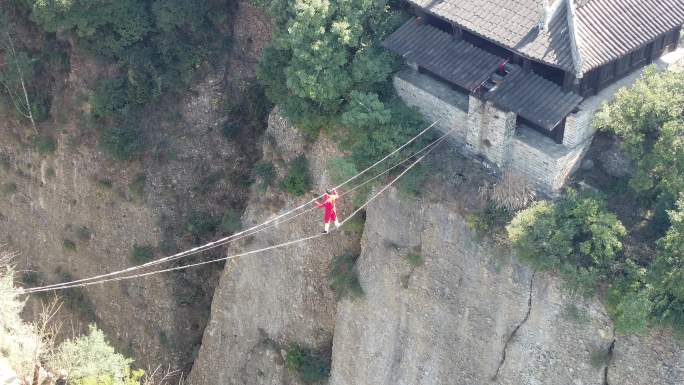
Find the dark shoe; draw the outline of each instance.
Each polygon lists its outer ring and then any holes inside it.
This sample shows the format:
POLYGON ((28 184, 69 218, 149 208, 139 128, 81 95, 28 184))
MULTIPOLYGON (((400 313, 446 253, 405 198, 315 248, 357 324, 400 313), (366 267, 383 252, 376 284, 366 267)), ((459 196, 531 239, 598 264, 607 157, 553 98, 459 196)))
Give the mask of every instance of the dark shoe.
POLYGON ((325 230, 323 230, 322 233, 324 234, 328 234, 329 232, 325 230))

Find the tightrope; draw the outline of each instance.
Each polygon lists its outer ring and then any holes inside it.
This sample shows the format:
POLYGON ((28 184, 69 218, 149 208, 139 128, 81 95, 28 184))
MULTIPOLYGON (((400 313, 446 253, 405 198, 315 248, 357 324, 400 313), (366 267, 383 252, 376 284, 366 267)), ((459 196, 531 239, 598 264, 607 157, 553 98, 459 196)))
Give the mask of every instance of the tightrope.
MULTIPOLYGON (((65 287, 73 287, 72 285, 89 281, 98 281, 93 283, 101 282, 100 279, 131 272, 200 253, 238 240, 253 235, 269 228, 291 220, 299 216, 307 213, 316 208, 315 206, 283 220, 282 222, 276 222, 277 220, 286 216, 309 205, 319 199, 323 195, 319 195, 308 202, 275 217, 250 228, 220 239, 173 255, 121 270, 100 275, 67 282, 41 286, 27 289, 23 292, 28 293, 44 291, 65 287)), ((365 181, 346 192, 340 195, 343 196, 352 192, 365 185, 407 162, 408 160, 425 151, 430 151, 452 132, 454 128, 448 132, 410 156, 379 174, 365 181)), ((337 186, 336 188, 343 186, 354 180, 380 164, 414 141, 433 127, 439 121, 435 121, 430 125, 408 141, 381 159, 337 186)))
MULTIPOLYGON (((267 247, 220 258, 210 260, 176 267, 128 276, 111 278, 93 282, 85 282, 72 284, 54 288, 37 289, 25 291, 24 293, 32 293, 61 290, 77 287, 82 287, 110 282, 140 278, 156 274, 186 269, 233 259, 266 251, 282 248, 290 245, 316 239, 329 234, 320 233, 312 236, 309 236, 267 247)), ((448 133, 439 139, 439 143, 428 150, 380 190, 372 196, 362 205, 353 212, 340 223, 340 227, 347 223, 353 217, 366 207, 404 175, 427 156, 440 143, 447 137, 448 133)))

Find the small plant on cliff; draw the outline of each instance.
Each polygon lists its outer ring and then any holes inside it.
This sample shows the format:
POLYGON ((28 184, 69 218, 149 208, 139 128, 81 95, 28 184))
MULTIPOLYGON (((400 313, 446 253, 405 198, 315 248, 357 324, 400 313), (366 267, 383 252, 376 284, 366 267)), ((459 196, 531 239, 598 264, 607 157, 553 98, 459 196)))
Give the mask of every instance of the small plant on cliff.
POLYGON ((239 210, 232 208, 227 208, 224 214, 221 221, 221 226, 222 230, 228 233, 235 233, 239 231, 242 227, 241 217, 241 213, 239 210))
POLYGON ((344 298, 354 298, 361 297, 364 293, 358 278, 357 273, 354 268, 355 263, 358 257, 351 254, 345 254, 340 256, 335 257, 331 263, 329 275, 330 286, 334 291, 338 300, 344 298))
POLYGON ((57 146, 56 142, 52 137, 45 135, 38 135, 33 138, 33 146, 39 153, 44 154, 50 154, 55 152, 57 146))
POLYGON ((63 246, 64 250, 72 252, 76 251, 77 248, 76 243, 69 239, 64 239, 63 242, 63 246))
POLYGON ((9 183, 5 183, 2 187, 2 195, 8 197, 14 194, 18 189, 16 183, 12 182, 7 182, 9 183))
POLYGON ((130 257, 130 261, 135 264, 140 264, 148 262, 154 258, 154 247, 147 245, 139 245, 135 244, 131 251, 130 257))
POLYGON ((287 369, 299 376, 302 381, 309 384, 318 383, 327 380, 330 374, 331 362, 331 358, 329 353, 314 350, 296 343, 292 343, 287 347, 285 361, 287 369))
POLYGON ((300 196, 311 190, 312 186, 312 182, 309 170, 308 160, 304 156, 300 156, 292 160, 288 165, 288 172, 281 182, 281 189, 296 196, 300 196))
POLYGON ((275 178, 276 175, 274 166, 272 162, 264 160, 254 163, 252 171, 254 177, 258 178, 263 186, 270 186, 275 178))
POLYGON ((129 183, 128 187, 130 195, 137 201, 141 201, 144 196, 144 191, 146 180, 146 176, 143 174, 139 174, 129 183))

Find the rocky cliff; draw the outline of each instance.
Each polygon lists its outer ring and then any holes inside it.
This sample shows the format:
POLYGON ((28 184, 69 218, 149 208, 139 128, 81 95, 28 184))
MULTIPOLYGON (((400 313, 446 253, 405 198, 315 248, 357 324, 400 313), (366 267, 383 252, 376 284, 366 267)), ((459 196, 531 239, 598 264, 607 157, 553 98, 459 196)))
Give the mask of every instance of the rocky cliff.
MULTIPOLYGON (((149 107, 143 122, 145 149, 140 157, 130 162, 115 161, 97 146, 98 123, 89 118, 89 93, 97 80, 114 73, 117 69, 84 53, 67 37, 70 67, 67 73, 55 74, 51 118, 38 126, 39 134, 55 138, 55 151, 37 151, 31 140, 33 132, 26 124, 13 118, 10 109, 0 112, 0 243, 21 253, 15 261, 19 269, 31 272, 23 275, 25 286, 32 286, 94 276, 140 263, 131 256, 134 245, 152 247, 154 258, 192 247, 199 239, 188 235, 188 224, 194 216, 200 220, 220 218, 226 207, 244 208, 250 165, 261 156, 253 140, 260 132, 243 132, 238 139, 225 139, 220 130, 228 117, 224 99, 238 98, 248 79, 252 78, 262 47, 269 38, 269 23, 262 14, 246 2, 239 2, 235 16, 232 52, 218 63, 199 69, 197 79, 183 96, 169 96, 149 107)), ((67 337, 95 320, 119 350, 136 358, 136 365, 143 367, 170 364, 174 367, 188 366, 198 349, 211 300, 221 269, 214 267, 59 292, 66 306, 60 313, 67 337)), ((27 309, 28 319, 40 309, 39 301, 31 301, 27 309)))
MULTIPOLYGON (((212 315, 190 378, 193 385, 228 384, 292 384, 301 382, 285 369, 283 346, 293 341, 321 347, 332 337, 332 367, 330 385, 466 384, 679 384, 684 382, 684 349, 671 334, 661 330, 648 336, 617 336, 601 302, 568 296, 557 276, 534 272, 519 263, 514 255, 471 232, 465 219, 467 212, 477 207, 477 187, 490 176, 483 170, 444 147, 430 158, 430 168, 437 170, 420 197, 405 197, 393 188, 369 206, 356 266, 365 295, 361 298, 336 303, 328 289, 326 272, 332 257, 353 247, 353 234, 334 233, 328 238, 277 252, 251 255, 225 270, 212 305, 212 315), (421 263, 410 263, 407 254, 420 254, 421 263)), ((331 152, 325 138, 308 147, 294 139, 297 133, 276 116, 272 116, 269 131, 276 144, 264 148, 268 157, 306 155, 316 164, 325 164, 323 155, 331 152)), ((256 237, 244 250, 277 243, 317 232, 317 218, 304 218, 256 237)), ((264 212, 273 193, 262 194, 253 190, 246 217, 254 224, 298 203, 283 197, 276 198, 278 207, 264 212)), ((314 172, 317 182, 326 180, 321 168, 314 172)))

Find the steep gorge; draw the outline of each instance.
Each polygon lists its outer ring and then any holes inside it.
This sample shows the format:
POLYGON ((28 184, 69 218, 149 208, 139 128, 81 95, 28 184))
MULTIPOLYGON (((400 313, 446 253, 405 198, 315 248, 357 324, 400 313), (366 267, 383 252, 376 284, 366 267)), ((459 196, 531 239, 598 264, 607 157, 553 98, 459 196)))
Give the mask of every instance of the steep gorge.
MULTIPOLYGON (((10 110, 3 111, 0 123, 0 185, 6 188, 0 201, 0 242, 21 254, 15 259, 18 269, 31 272, 21 275, 27 286, 78 279, 124 268, 136 263, 131 257, 134 246, 152 247, 156 257, 190 247, 201 239, 188 235, 188 222, 194 218, 220 217, 228 206, 240 209, 244 205, 251 166, 260 156, 255 141, 258 132, 243 132, 236 140, 222 137, 221 128, 230 117, 224 106, 226 99, 239 98, 246 83, 253 77, 261 49, 269 37, 269 24, 265 17, 247 2, 240 2, 236 8, 232 51, 219 62, 199 69, 196 81, 183 97, 165 96, 163 100, 149 107, 143 122, 145 153, 133 162, 118 162, 100 150, 96 141, 97 124, 88 118, 88 95, 96 81, 116 70, 113 66, 81 51, 74 41, 65 36, 70 70, 62 76, 56 73, 52 93, 52 111, 50 120, 39 125, 39 131, 56 139, 56 150, 51 153, 41 153, 32 147, 30 126, 13 118, 10 110)), ((83 329, 88 322, 96 321, 119 350, 135 357, 137 367, 152 367, 169 364, 173 367, 189 367, 198 348, 221 267, 212 267, 60 292, 66 307, 61 313, 64 337, 83 329)), ((27 318, 40 310, 39 300, 29 302, 27 318)), ((220 256, 220 251, 198 257, 204 258, 220 256)))

